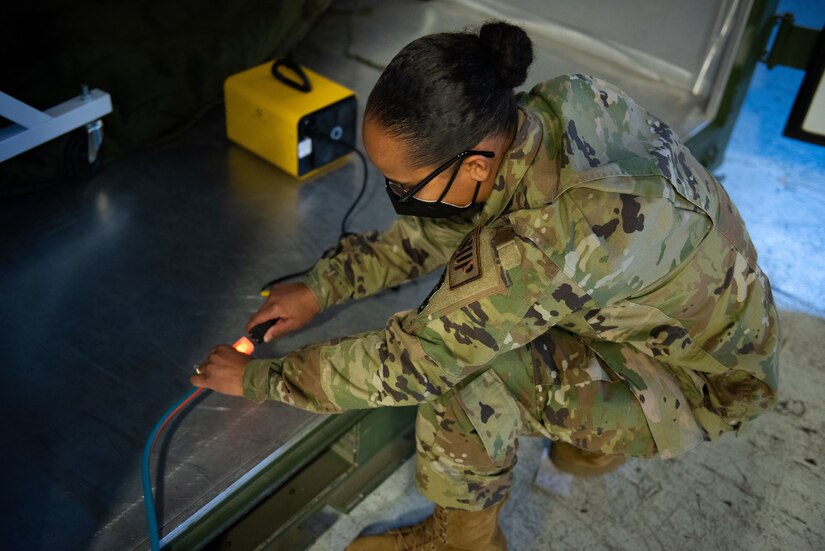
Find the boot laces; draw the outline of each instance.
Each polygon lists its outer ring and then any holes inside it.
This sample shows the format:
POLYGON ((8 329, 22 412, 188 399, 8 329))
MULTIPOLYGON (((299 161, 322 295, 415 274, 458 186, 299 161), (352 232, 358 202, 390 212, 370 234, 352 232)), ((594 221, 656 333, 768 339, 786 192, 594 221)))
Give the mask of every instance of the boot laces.
POLYGON ((409 527, 399 529, 398 532, 401 537, 399 540, 400 546, 399 551, 422 551, 426 550, 437 551, 441 544, 447 544, 447 522, 446 511, 443 507, 436 506, 434 513, 419 524, 409 527))

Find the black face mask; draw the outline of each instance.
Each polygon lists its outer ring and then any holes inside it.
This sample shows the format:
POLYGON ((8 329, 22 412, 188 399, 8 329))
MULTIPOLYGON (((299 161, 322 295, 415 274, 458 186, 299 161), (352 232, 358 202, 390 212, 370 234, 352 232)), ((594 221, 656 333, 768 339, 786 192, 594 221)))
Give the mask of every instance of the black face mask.
POLYGON ((394 209, 398 214, 432 218, 444 218, 464 214, 472 214, 482 209, 483 203, 475 203, 479 193, 481 181, 477 181, 472 200, 467 206, 456 206, 443 201, 458 174, 461 165, 465 157, 478 154, 490 158, 494 156, 494 152, 484 151, 474 151, 470 150, 461 153, 452 159, 444 163, 423 180, 408 190, 404 190, 401 186, 385 178, 386 190, 394 209), (447 168, 454 163, 458 163, 449 181, 438 199, 432 202, 419 199, 415 196, 423 187, 447 168))
MULTIPOLYGON (((466 206, 462 207, 455 206, 441 201, 440 199, 433 202, 428 202, 412 197, 404 201, 389 188, 387 191, 394 209, 397 214, 433 218, 444 218, 454 216, 460 214, 469 214, 477 212, 483 207, 483 203, 475 203, 480 187, 480 182, 477 182, 475 191, 472 202, 466 206)), ((445 189, 445 193, 449 186, 445 189)))

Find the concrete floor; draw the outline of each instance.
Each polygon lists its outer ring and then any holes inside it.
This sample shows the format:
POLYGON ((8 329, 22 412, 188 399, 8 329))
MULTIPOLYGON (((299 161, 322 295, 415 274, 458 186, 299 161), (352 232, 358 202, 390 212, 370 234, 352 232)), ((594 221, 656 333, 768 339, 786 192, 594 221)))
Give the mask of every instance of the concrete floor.
MULTIPOLYGON (((502 514, 502 526, 512 550, 636 550, 640 549, 701 550, 821 550, 825 545, 825 438, 825 411, 820 396, 825 386, 825 362, 820 354, 825 328, 825 320, 785 310, 782 314, 784 336, 782 348, 783 375, 779 404, 774 411, 763 416, 738 438, 726 438, 672 460, 632 460, 610 475, 597 479, 574 479, 569 496, 547 493, 532 483, 541 458, 542 442, 534 438, 522 438, 512 495, 502 514)), ((430 513, 431 505, 414 490, 414 462, 412 458, 349 514, 341 516, 331 528, 317 540, 311 551, 341 551, 365 527, 371 534, 393 526, 412 523, 430 513)))
MULTIPOLYGON (((729 437, 670 461, 630 461, 614 473, 599 479, 575 479, 568 496, 544 492, 532 483, 542 456, 542 441, 523 438, 512 495, 503 512, 502 524, 512 550, 564 549, 825 549, 825 409, 820 395, 825 391, 825 361, 822 353, 825 336, 825 245, 820 218, 825 209, 825 149, 780 136, 803 75, 799 70, 759 66, 722 165, 716 170, 742 213, 760 255, 760 264, 770 277, 781 312, 783 336, 781 354, 782 374, 778 405, 737 438, 729 437)), ((348 515, 342 515, 314 544, 312 551, 342 550, 365 527, 371 533, 414 522, 427 515, 433 506, 415 492, 414 461, 410 460, 348 515)), ((821 29, 825 20, 825 2, 780 1, 779 12, 795 12, 798 24, 821 29)))

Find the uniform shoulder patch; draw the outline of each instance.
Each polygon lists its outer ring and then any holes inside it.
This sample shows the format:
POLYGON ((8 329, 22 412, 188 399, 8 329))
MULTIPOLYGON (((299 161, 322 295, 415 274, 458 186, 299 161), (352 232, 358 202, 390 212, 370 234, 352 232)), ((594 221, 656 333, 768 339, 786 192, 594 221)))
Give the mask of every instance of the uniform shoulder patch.
POLYGON ((482 276, 482 269, 479 248, 479 239, 480 227, 475 227, 464 239, 455 252, 450 261, 447 269, 449 288, 452 290, 475 280, 482 276))
POLYGON ((507 242, 500 244, 496 238, 501 229, 485 228, 476 228, 467 235, 454 253, 442 274, 439 282, 418 310, 420 316, 442 315, 482 298, 506 289, 510 283, 505 270, 520 262, 520 257, 517 251, 509 250, 515 248, 505 246, 507 242))

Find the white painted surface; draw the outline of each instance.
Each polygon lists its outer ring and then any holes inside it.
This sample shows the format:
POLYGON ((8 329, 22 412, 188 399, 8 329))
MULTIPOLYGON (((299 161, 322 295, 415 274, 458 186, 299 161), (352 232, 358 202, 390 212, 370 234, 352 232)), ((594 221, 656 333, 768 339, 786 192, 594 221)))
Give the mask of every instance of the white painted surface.
POLYGON ((822 136, 825 136, 825 78, 821 78, 818 84, 807 113, 803 121, 802 127, 804 131, 822 136))

